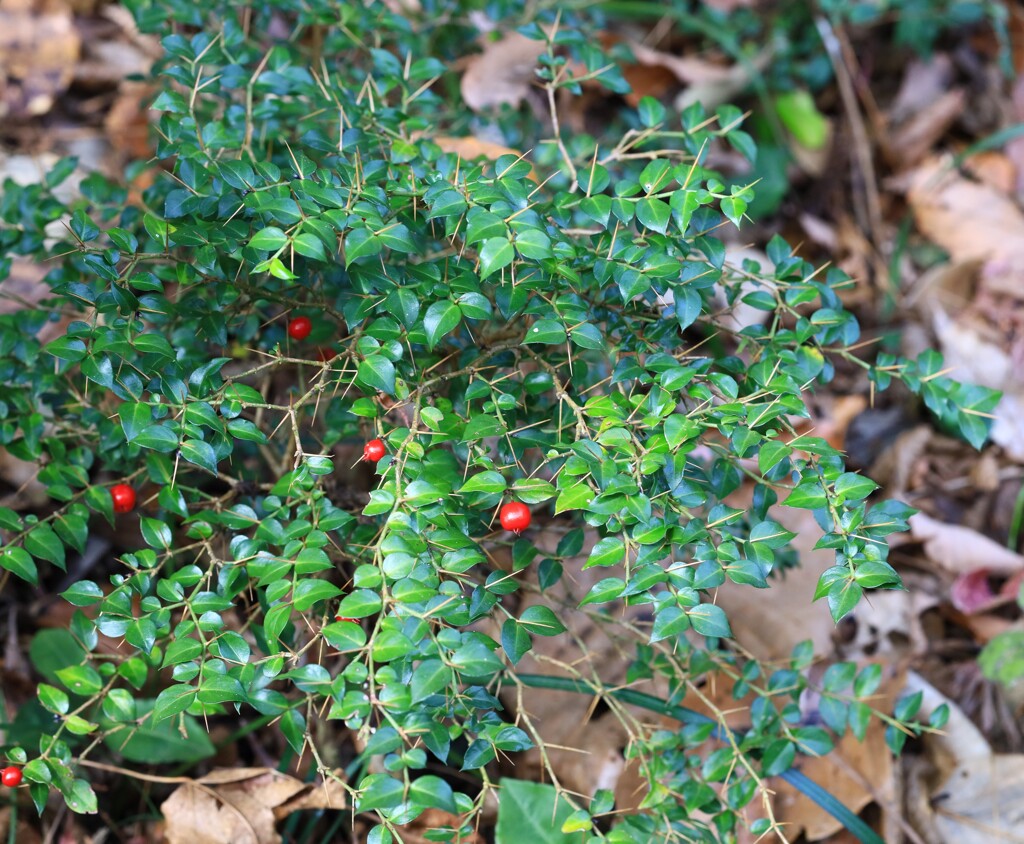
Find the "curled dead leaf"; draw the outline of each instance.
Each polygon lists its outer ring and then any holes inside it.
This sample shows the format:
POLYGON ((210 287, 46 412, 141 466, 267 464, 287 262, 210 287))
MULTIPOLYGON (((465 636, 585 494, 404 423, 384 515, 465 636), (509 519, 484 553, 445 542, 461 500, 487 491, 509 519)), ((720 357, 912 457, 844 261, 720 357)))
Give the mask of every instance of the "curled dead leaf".
POLYGON ((908 672, 906 692, 923 694, 919 718, 924 721, 941 705, 947 705, 950 715, 942 732, 926 735, 924 739, 932 764, 926 768, 911 769, 918 777, 915 787, 927 794, 927 801, 918 801, 918 811, 923 813, 928 828, 935 831, 928 840, 943 844, 989 844, 996 840, 1024 840, 1024 815, 1018 810, 1024 800, 1024 755, 995 753, 980 731, 957 705, 916 673, 908 672))
POLYGON ((929 559, 947 571, 956 574, 982 568, 1001 574, 1012 574, 1024 569, 1024 557, 1012 551, 978 532, 966 527, 941 522, 919 512, 909 519, 912 536, 924 545, 924 550, 929 559))
MULTIPOLYGON (((431 139, 445 152, 455 154, 467 160, 486 158, 493 161, 505 155, 513 155, 517 157, 524 155, 519 151, 494 142, 487 141, 473 136, 460 137, 450 136, 438 136, 431 139)), ((529 178, 535 182, 538 180, 531 166, 529 178)))
POLYGON ((297 810, 315 808, 342 809, 347 806, 347 794, 339 781, 330 779, 319 785, 311 785, 270 768, 237 768, 217 770, 199 779, 185 783, 174 791, 161 807, 166 822, 165 835, 167 844, 280 844, 282 839, 275 829, 275 822, 297 810))
POLYGON ((487 42, 482 53, 472 59, 462 78, 460 88, 464 102, 472 109, 476 111, 508 104, 516 108, 527 95, 534 80, 538 60, 547 47, 545 42, 530 39, 516 32, 507 34, 499 40, 487 42))

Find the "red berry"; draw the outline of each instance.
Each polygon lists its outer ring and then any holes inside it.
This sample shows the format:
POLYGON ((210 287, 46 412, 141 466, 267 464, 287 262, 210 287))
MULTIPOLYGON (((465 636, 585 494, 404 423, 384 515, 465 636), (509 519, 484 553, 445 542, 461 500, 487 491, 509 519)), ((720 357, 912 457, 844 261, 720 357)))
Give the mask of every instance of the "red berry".
POLYGON ((345 617, 339 615, 335 615, 335 622, 346 622, 359 623, 359 620, 355 618, 345 617))
POLYGON ((380 438, 369 441, 365 444, 363 454, 364 460, 375 463, 379 462, 383 458, 386 453, 386 447, 384 442, 380 438))
POLYGON ((113 500, 113 508, 116 513, 126 513, 130 512, 134 509, 136 502, 136 494, 134 489, 128 484, 117 484, 110 489, 110 493, 113 500))
POLYGON ((312 330, 312 323, 309 317, 301 316, 291 320, 288 325, 288 333, 291 338, 298 341, 306 339, 310 334, 312 330))
POLYGON ((0 781, 5 786, 11 788, 17 787, 22 781, 22 772, 19 767, 10 766, 0 771, 0 781))
POLYGON ((504 505, 500 512, 500 520, 502 527, 506 530, 519 534, 530 525, 532 518, 531 512, 527 506, 520 502, 509 502, 504 505))

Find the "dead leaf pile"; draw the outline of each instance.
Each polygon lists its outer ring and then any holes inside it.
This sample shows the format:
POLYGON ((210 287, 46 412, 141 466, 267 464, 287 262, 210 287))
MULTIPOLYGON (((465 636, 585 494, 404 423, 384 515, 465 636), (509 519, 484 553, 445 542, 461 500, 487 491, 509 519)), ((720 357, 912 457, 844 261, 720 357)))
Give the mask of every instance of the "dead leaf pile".
POLYGON ((923 678, 912 672, 907 676, 907 691, 923 695, 920 717, 924 720, 944 703, 950 710, 949 719, 942 732, 927 735, 924 740, 930 756, 925 764, 917 764, 908 759, 908 808, 911 821, 926 841, 938 844, 990 844, 995 841, 1021 840, 1024 836, 1024 815, 1020 808, 1024 803, 1024 755, 995 753, 980 731, 957 706, 923 678))
POLYGON ((165 834, 166 844, 281 844, 282 838, 275 828, 276 822, 296 811, 308 809, 345 809, 348 804, 347 792, 339 781, 331 779, 317 785, 310 785, 270 768, 236 768, 219 770, 178 787, 160 807, 166 821, 165 834))

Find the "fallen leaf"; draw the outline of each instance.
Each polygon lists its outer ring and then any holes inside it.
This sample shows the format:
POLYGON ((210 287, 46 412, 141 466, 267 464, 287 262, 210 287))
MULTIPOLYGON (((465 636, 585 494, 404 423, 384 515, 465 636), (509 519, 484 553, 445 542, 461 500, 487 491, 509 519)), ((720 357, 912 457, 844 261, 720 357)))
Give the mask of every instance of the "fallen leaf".
MULTIPOLYGON (((519 151, 497 143, 481 139, 474 136, 459 137, 451 136, 436 136, 430 140, 439 145, 444 152, 457 155, 467 160, 473 160, 479 158, 485 158, 494 161, 505 155, 513 155, 519 158, 524 155, 519 151)), ((532 166, 528 177, 536 183, 538 180, 532 166)))
POLYGON ((1014 202, 990 186, 967 179, 954 168, 950 158, 930 158, 907 176, 907 196, 919 230, 949 253, 954 263, 1024 256, 1024 214, 1014 202))
POLYGON ((535 71, 539 58, 547 48, 546 42, 530 39, 516 32, 507 34, 499 40, 487 42, 482 53, 472 58, 461 80, 461 91, 464 102, 472 109, 477 111, 507 104, 516 108, 527 95, 536 78, 535 71))
POLYGON ((937 53, 926 60, 920 59, 907 62, 898 92, 887 112, 888 119, 895 125, 906 122, 927 108, 950 89, 955 73, 952 60, 948 54, 937 53))
POLYGON ((79 54, 80 40, 73 23, 70 11, 60 0, 0 0, 0 117, 21 118, 38 116, 49 112, 56 98, 70 83, 79 54))
POLYGON ((976 614, 986 612, 1015 602, 1024 579, 1024 571, 1015 574, 1003 582, 998 591, 992 589, 990 581, 995 572, 988 568, 977 568, 959 575, 951 586, 950 593, 951 602, 956 609, 966 614, 976 614))
POLYGON ((927 557, 948 572, 956 574, 984 568, 994 573, 1011 574, 1024 570, 1024 557, 976 531, 957 525, 940 522, 920 512, 910 517, 909 523, 914 539, 922 543, 927 557))
POLYGON ((341 809, 347 806, 347 794, 339 782, 332 779, 318 785, 311 785, 270 768, 234 768, 213 771, 205 777, 180 785, 160 807, 166 823, 165 834, 167 844, 279 844, 282 840, 275 828, 276 821, 299 809, 320 808, 341 809))
POLYGON ((918 803, 918 811, 924 811, 937 835, 928 839, 939 844, 991 844, 995 841, 1011 841, 1024 839, 1024 815, 1020 810, 1024 797, 1024 754, 996 754, 978 729, 955 703, 914 672, 908 672, 906 692, 923 694, 918 718, 925 721, 942 704, 949 708, 949 719, 941 732, 926 735, 923 740, 933 763, 928 769, 917 768, 918 787, 929 796, 927 804, 918 803))
POLYGON ((963 162, 963 168, 982 183, 1007 196, 1012 196, 1017 189, 1018 167, 1007 153, 991 150, 981 152, 968 156, 963 162))
POLYGON ((962 113, 966 102, 966 94, 963 89, 955 88, 944 92, 929 102, 919 111, 893 131, 890 140, 890 145, 897 167, 902 168, 913 166, 926 157, 938 140, 942 138, 962 113))

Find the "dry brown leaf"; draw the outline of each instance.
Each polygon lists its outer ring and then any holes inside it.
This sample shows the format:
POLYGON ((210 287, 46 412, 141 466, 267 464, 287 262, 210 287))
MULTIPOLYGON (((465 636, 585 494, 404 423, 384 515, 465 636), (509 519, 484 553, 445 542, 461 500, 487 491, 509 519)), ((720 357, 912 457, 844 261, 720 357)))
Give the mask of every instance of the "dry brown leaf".
POLYGON ((678 95, 674 102, 675 108, 681 111, 698 102, 710 110, 725 102, 730 102, 750 85, 753 78, 764 71, 771 61, 772 54, 770 49, 765 49, 745 63, 738 63, 730 67, 722 74, 717 74, 706 62, 698 75, 696 66, 692 61, 682 66, 675 66, 680 70, 686 69, 692 76, 687 88, 678 95))
POLYGON ((972 181, 959 174, 948 159, 931 158, 909 174, 907 196, 920 231, 950 254, 952 260, 957 263, 975 260, 1008 259, 1024 257, 1024 215, 1015 203, 990 186, 972 181))
POLYGON ((968 156, 963 162, 964 169, 984 184, 1007 196, 1012 196, 1017 189, 1018 167, 1010 157, 1003 152, 992 150, 978 153, 968 156))
MULTIPOLYGON (((462 137, 448 136, 438 136, 431 139, 445 152, 457 155, 468 160, 473 160, 481 157, 494 161, 505 155, 524 156, 521 152, 494 142, 487 141, 471 136, 462 137)), ((528 177, 534 182, 538 181, 532 166, 528 177)))
POLYGON ((60 0, 0 0, 0 117, 21 118, 37 116, 48 113, 56 98, 70 83, 80 50, 80 38, 75 30, 70 11, 60 0))
POLYGON ((897 166, 903 168, 912 166, 924 159, 932 149, 937 141, 942 138, 962 113, 966 99, 966 94, 962 89, 954 88, 943 93, 931 101, 920 111, 894 131, 890 139, 897 166))
POLYGON ((898 435, 895 439, 873 462, 867 475, 885 488, 888 496, 898 498, 906 491, 915 468, 923 455, 935 432, 931 425, 919 425, 898 435))
POLYGON ((347 805, 346 793, 338 781, 331 780, 319 785, 309 785, 295 778, 268 768, 219 769, 197 780, 183 784, 160 806, 166 822, 166 844, 280 844, 281 838, 275 828, 276 821, 299 809, 316 808, 342 809, 347 805))
POLYGON ((924 545, 924 550, 929 559, 950 573, 957 574, 980 568, 985 568, 999 574, 1010 574, 1024 569, 1024 557, 974 530, 961 526, 940 522, 920 512, 910 518, 909 523, 913 537, 924 545))
POLYGON ((951 87, 955 72, 952 59, 946 53, 938 53, 927 60, 915 60, 907 63, 897 95, 888 109, 888 118, 894 125, 908 121, 946 93, 951 87))
POLYGON ((497 41, 487 42, 482 53, 472 59, 461 81, 461 91, 464 102, 472 109, 477 111, 506 104, 516 107, 523 101, 535 79, 535 71, 538 60, 547 47, 545 42, 530 39, 513 31, 497 41))
POLYGON ((925 735, 924 740, 932 762, 931 768, 911 770, 918 776, 917 789, 928 794, 928 802, 918 801, 918 811, 927 815, 928 826, 936 832, 929 840, 941 844, 991 844, 996 841, 1018 841, 1024 839, 1024 814, 1019 810, 1024 803, 1024 754, 995 754, 982 734, 958 706, 917 674, 909 672, 906 685, 908 693, 921 692, 923 697, 919 717, 925 719, 943 703, 949 708, 949 719, 942 732, 925 735))

